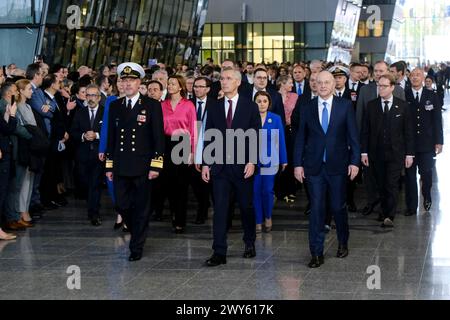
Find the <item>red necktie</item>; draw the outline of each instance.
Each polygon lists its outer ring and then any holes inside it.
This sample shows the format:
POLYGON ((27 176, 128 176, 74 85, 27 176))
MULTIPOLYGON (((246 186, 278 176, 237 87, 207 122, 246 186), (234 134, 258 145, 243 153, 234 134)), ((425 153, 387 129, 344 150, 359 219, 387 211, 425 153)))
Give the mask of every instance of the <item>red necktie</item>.
POLYGON ((227 128, 230 129, 231 129, 232 123, 232 117, 233 119, 232 112, 232 100, 228 100, 229 106, 227 114, 226 123, 227 121, 227 128))

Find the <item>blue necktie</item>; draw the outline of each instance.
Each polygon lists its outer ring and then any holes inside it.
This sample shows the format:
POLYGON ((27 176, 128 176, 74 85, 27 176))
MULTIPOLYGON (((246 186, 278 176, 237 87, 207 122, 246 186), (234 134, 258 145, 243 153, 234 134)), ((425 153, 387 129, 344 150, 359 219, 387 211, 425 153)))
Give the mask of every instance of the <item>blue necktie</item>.
MULTIPOLYGON (((329 123, 329 117, 328 113, 327 104, 326 102, 323 102, 323 106, 324 106, 322 113, 322 127, 325 134, 327 133, 327 131, 329 123)), ((326 162, 326 149, 324 150, 323 161, 326 162)))
POLYGON ((298 91, 297 89, 298 96, 301 96, 302 94, 302 90, 301 83, 298 83, 298 91))
POLYGON ((202 107, 203 101, 198 101, 197 116, 197 121, 201 121, 202 119, 202 107))

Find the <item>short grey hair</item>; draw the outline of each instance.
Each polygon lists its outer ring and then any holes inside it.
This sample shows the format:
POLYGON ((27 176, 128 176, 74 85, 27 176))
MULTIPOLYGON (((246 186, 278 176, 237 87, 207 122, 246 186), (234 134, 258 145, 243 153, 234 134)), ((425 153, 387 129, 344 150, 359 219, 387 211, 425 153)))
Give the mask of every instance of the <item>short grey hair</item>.
POLYGON ((236 80, 241 81, 242 81, 242 76, 239 70, 235 70, 237 69, 230 67, 226 67, 222 69, 222 73, 226 71, 233 71, 234 75, 236 80))
POLYGON ((95 84, 90 84, 86 87, 86 91, 90 89, 96 89, 99 95, 100 95, 100 91, 99 87, 95 84))
POLYGON ((167 71, 163 70, 159 69, 161 70, 157 70, 153 73, 152 78, 154 80, 156 75, 158 74, 162 74, 165 78, 167 81, 168 79, 168 75, 167 71))

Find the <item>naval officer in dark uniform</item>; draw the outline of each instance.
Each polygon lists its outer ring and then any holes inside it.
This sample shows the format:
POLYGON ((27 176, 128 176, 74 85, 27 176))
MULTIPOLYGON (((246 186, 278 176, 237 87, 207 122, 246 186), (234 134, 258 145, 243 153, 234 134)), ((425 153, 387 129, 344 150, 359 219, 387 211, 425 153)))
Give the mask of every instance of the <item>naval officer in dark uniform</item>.
POLYGON ((126 96, 113 102, 109 112, 107 157, 106 164, 106 174, 109 180, 114 179, 114 188, 117 207, 131 233, 129 261, 136 261, 141 259, 147 232, 151 201, 151 189, 152 181, 158 177, 163 165, 164 138, 162 109, 159 101, 139 95, 139 87, 142 79, 145 75, 143 68, 135 63, 124 63, 118 66, 118 75, 124 80, 126 96))

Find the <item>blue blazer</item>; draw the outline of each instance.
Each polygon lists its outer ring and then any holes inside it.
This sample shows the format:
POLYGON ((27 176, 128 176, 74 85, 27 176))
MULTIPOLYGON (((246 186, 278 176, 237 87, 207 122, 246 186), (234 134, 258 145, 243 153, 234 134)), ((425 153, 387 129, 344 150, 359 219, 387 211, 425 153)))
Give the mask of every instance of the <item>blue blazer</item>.
POLYGON ((304 167, 305 175, 319 175, 323 161, 324 152, 326 147, 326 162, 325 166, 326 170, 329 175, 347 175, 349 164, 359 166, 361 157, 359 140, 355 117, 352 102, 343 98, 333 97, 329 126, 326 135, 324 132, 320 123, 319 117, 318 98, 314 99, 301 110, 300 125, 296 138, 294 153, 294 167, 304 167))
POLYGON ((31 97, 27 102, 35 111, 43 117, 47 131, 47 132, 50 136, 51 130, 51 120, 53 117, 53 113, 54 113, 57 106, 56 105, 51 103, 50 99, 47 98, 43 90, 39 88, 34 88, 32 85, 32 89, 33 93, 31 97), (43 105, 47 104, 47 101, 49 101, 50 109, 48 112, 44 112, 41 110, 43 105))
MULTIPOLYGON (((258 167, 266 167, 277 166, 281 164, 287 164, 287 153, 285 139, 284 127, 280 116, 271 112, 268 112, 264 123, 262 129, 265 130, 266 137, 267 137, 265 142, 261 141, 260 157, 258 163, 258 167), (278 154, 273 156, 272 152, 272 144, 277 147, 278 154), (275 130, 279 130, 277 135, 275 130), (266 161, 270 159, 269 163, 266 161), (272 140, 277 139, 274 141, 272 140)), ((265 136, 260 135, 260 140, 265 136)))
POLYGON ((101 128, 100 136, 99 153, 105 153, 107 148, 108 127, 109 115, 110 104, 114 101, 118 99, 117 96, 110 96, 106 99, 103 116, 102 122, 103 121, 101 128))

